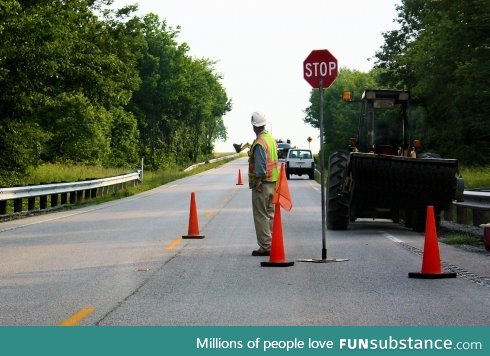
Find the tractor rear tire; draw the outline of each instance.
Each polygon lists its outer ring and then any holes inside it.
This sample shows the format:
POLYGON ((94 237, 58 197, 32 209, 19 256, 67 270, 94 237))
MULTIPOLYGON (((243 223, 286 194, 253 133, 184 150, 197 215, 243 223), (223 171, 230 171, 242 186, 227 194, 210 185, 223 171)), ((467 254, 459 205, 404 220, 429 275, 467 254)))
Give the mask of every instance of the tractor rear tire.
POLYGON ((342 194, 342 189, 349 161, 349 153, 346 151, 339 151, 341 150, 332 152, 329 159, 328 178, 327 213, 327 228, 331 230, 346 230, 348 226, 350 217, 349 214, 349 196, 342 194))

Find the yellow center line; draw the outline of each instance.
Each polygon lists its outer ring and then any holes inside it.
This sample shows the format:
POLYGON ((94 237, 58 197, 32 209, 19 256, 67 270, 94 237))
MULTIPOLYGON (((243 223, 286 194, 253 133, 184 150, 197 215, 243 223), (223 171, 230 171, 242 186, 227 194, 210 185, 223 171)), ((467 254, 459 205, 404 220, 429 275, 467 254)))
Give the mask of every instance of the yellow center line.
POLYGON ((61 326, 75 326, 77 325, 86 318, 93 313, 96 309, 96 308, 92 306, 88 306, 81 309, 64 321, 56 325, 61 326))
POLYGON ((167 245, 165 246, 165 250, 168 251, 170 251, 177 247, 182 241, 182 238, 180 237, 178 238, 177 238, 173 241, 167 245))

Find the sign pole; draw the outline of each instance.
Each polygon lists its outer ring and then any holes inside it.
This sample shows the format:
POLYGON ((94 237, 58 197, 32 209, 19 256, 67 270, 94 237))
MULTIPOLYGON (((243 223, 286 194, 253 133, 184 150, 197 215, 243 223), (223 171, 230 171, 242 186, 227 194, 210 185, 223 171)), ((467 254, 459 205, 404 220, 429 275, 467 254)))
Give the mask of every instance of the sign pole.
POLYGON ((322 225, 322 258, 324 261, 327 257, 326 240, 326 213, 325 190, 324 167, 324 149, 325 151, 324 142, 323 105, 323 79, 320 79, 319 84, 319 94, 320 96, 319 101, 320 109, 319 107, 320 125, 320 165, 321 173, 320 171, 321 197, 322 225))
POLYGON ((304 79, 315 89, 319 89, 319 99, 320 141, 320 161, 321 209, 322 217, 321 221, 322 227, 322 259, 299 259, 298 262, 309 262, 320 263, 341 262, 348 261, 348 259, 327 259, 326 236, 326 204, 324 163, 325 159, 324 134, 324 115, 323 111, 324 101, 324 88, 329 88, 332 83, 336 78, 338 74, 338 66, 337 61, 333 55, 327 50, 313 50, 303 63, 304 74, 304 79))

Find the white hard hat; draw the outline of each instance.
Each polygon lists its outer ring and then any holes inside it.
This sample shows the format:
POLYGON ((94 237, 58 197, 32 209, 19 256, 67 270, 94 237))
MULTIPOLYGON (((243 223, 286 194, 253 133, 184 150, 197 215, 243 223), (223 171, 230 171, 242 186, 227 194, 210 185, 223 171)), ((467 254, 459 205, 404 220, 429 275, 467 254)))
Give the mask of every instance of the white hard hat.
POLYGON ((252 115, 251 120, 252 125, 256 127, 266 126, 266 116, 262 113, 258 112, 254 112, 252 115))

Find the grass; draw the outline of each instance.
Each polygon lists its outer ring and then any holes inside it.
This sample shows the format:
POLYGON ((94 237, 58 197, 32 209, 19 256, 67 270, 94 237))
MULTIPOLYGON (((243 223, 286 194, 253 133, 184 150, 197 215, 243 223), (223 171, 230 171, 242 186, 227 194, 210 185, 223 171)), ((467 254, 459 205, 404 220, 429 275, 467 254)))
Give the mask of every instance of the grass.
POLYGON ((488 167, 480 167, 476 168, 470 167, 462 167, 459 172, 464 179, 465 183, 465 189, 486 188, 490 188, 490 166, 488 167))
POLYGON ((29 169, 25 177, 22 178, 20 184, 24 185, 55 182, 70 181, 76 181, 94 178, 102 178, 114 176, 130 172, 130 170, 122 168, 107 168, 82 165, 68 164, 61 164, 45 163, 34 169, 33 168, 29 169))
POLYGON ((442 233, 440 237, 440 241, 446 244, 451 245, 464 245, 476 247, 480 248, 484 248, 484 246, 482 238, 475 235, 470 234, 453 232, 445 233, 447 234, 442 233))

